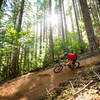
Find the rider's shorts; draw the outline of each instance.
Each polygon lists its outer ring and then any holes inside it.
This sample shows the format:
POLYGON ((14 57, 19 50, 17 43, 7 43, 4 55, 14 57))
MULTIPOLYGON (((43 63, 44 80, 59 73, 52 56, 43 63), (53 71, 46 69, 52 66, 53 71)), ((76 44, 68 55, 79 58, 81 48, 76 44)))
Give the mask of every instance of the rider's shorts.
POLYGON ((72 60, 72 64, 75 64, 76 60, 72 60))

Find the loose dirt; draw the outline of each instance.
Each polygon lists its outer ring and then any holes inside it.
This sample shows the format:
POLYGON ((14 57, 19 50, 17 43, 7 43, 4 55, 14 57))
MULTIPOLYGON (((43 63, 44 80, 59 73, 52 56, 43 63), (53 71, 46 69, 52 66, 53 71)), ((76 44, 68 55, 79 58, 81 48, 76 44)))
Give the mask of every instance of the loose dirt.
POLYGON ((71 77, 75 76, 74 75, 83 71, 84 68, 85 70, 85 66, 90 66, 94 64, 100 63, 100 55, 97 56, 93 56, 95 57, 88 58, 81 60, 80 59, 81 67, 82 68, 75 70, 73 70, 73 71, 66 67, 65 66, 63 70, 62 71, 62 72, 56 74, 53 72, 53 68, 48 69, 44 71, 36 72, 27 74, 22 76, 9 81, 0 86, 0 100, 39 100, 40 96, 44 93, 46 93, 46 87, 49 90, 53 88, 56 88, 59 84, 60 83, 65 81, 71 77))

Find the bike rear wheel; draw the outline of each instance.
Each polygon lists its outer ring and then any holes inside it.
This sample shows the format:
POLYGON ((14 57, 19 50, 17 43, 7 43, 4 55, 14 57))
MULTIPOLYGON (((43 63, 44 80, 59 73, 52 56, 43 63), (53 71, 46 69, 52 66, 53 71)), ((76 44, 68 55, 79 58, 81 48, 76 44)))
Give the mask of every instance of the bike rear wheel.
POLYGON ((77 60, 75 63, 75 66, 73 67, 70 65, 67 66, 72 70, 78 68, 80 68, 80 64, 77 60))
POLYGON ((58 73, 62 71, 63 67, 62 65, 57 64, 54 68, 54 70, 53 68, 54 73, 58 73))
POLYGON ((80 63, 77 61, 76 60, 74 68, 79 68, 80 67, 80 63))

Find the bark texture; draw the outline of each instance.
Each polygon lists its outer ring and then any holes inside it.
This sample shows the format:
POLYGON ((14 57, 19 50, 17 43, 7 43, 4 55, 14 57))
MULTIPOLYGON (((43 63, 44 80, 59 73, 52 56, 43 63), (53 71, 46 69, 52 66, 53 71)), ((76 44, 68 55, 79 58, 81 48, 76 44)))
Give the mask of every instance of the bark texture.
POLYGON ((94 37, 94 32, 91 20, 90 16, 89 11, 86 0, 79 0, 82 12, 84 21, 87 34, 89 43, 89 45, 91 52, 96 49, 96 43, 94 37))

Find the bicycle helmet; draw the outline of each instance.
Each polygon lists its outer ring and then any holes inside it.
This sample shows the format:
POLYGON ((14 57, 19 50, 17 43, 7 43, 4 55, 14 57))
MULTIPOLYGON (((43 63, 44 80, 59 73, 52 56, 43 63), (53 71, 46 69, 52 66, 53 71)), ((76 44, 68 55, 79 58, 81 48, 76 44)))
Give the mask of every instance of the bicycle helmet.
POLYGON ((64 52, 64 56, 67 56, 68 53, 66 52, 64 52))

